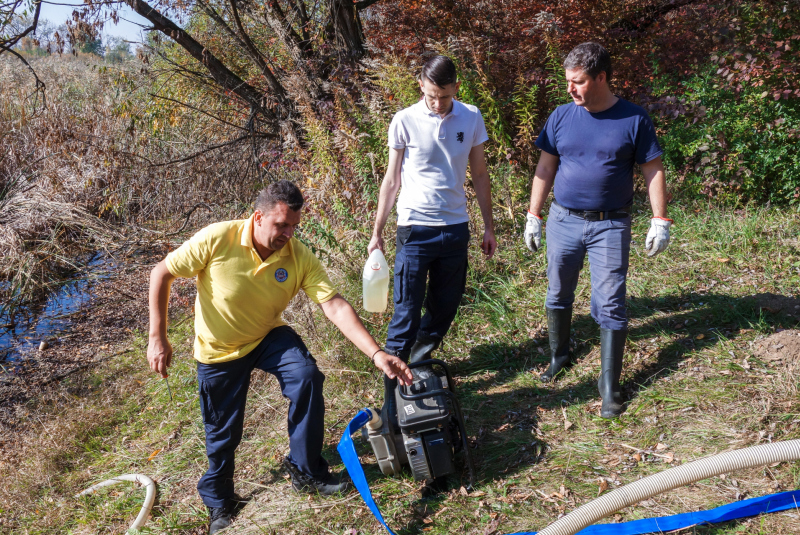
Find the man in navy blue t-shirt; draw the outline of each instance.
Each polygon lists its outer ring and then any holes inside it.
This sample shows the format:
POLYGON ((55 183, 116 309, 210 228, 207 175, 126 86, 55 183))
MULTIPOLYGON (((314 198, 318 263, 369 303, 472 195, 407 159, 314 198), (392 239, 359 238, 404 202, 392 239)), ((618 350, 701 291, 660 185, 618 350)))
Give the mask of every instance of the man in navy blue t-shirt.
POLYGON ((627 331, 627 317, 625 299, 631 237, 630 207, 633 199, 633 167, 638 163, 646 180, 653 214, 645 245, 648 256, 653 256, 667 248, 671 221, 668 217, 665 172, 660 158, 663 153, 658 143, 652 121, 642 108, 614 95, 608 87, 612 72, 610 56, 603 46, 592 42, 579 45, 571 51, 564 63, 569 92, 575 103, 560 106, 551 114, 535 144, 542 150, 534 178, 525 233, 526 246, 534 252, 540 247, 542 226, 541 210, 553 186, 555 199, 550 208, 547 229, 548 290, 546 307, 551 355, 550 367, 540 376, 543 381, 551 381, 569 362, 569 336, 575 290, 584 259, 588 254, 592 284, 591 313, 601 328, 601 373, 598 384, 602 400, 601 417, 615 418, 624 410, 619 382, 627 331))

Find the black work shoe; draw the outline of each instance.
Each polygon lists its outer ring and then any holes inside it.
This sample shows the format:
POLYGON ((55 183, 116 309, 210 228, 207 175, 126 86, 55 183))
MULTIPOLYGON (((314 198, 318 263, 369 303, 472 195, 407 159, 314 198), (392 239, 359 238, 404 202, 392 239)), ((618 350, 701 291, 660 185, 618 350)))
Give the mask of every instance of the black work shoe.
POLYGON ((551 382, 564 368, 570 364, 569 343, 569 338, 572 314, 572 307, 563 309, 546 309, 546 313, 548 326, 548 332, 550 351, 550 366, 539 378, 544 382, 551 382))
POLYGON ((233 508, 228 505, 216 508, 208 507, 210 520, 209 531, 209 535, 212 535, 231 525, 233 508))
MULTIPOLYGON (((437 349, 441 343, 441 339, 432 338, 427 336, 419 336, 410 350, 408 363, 411 364, 431 359, 433 351, 437 349)), ((411 371, 415 381, 424 380, 435 376, 435 372, 431 366, 424 366, 416 368, 412 368, 411 371)))
POLYGON ((339 477, 329 473, 323 478, 315 478, 309 475, 302 473, 288 458, 284 458, 283 464, 291 476, 293 490, 299 493, 316 494, 327 496, 338 494, 342 494, 350 490, 351 486, 350 481, 340 481, 339 477))

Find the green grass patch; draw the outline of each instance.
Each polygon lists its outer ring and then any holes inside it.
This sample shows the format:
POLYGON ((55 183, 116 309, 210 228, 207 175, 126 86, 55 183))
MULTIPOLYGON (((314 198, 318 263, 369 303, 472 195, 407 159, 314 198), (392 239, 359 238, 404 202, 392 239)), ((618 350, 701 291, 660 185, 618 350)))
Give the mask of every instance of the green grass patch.
MULTIPOLYGON (((694 203, 670 207, 675 223, 669 250, 655 258, 647 258, 642 248, 648 225, 648 207, 638 202, 629 283, 630 334, 622 379, 628 411, 617 421, 601 420, 596 382, 599 371, 598 328, 589 315, 590 286, 587 267, 578 284, 572 341, 576 362, 554 385, 537 380, 548 361, 544 306, 546 284, 544 251, 531 256, 511 222, 501 221, 498 257, 488 262, 473 248, 467 291, 459 315, 439 355, 454 368, 478 472, 474 493, 461 493, 467 471, 453 478, 447 490, 427 496, 407 472, 397 478, 382 477, 367 445, 355 440, 367 477, 390 525, 402 534, 497 533, 542 529, 559 515, 628 482, 710 454, 772 441, 800 438, 799 360, 779 361, 753 358, 755 344, 782 329, 798 329, 800 260, 797 212, 756 207, 735 210, 694 203)), ((194 487, 207 466, 191 349, 192 324, 186 320, 169 331, 176 353, 170 381, 173 397, 145 365, 145 335, 140 332, 127 342, 133 350, 74 380, 81 394, 65 398, 61 405, 40 408, 23 443, 24 456, 0 466, 0 475, 8 488, 0 494, 1 530, 12 533, 123 533, 138 512, 145 491, 128 484, 113 485, 94 496, 78 499, 72 497, 91 484, 122 473, 139 472, 152 476, 159 488, 157 503, 143 533, 203 533, 208 519, 194 487)), ((230 533, 381 533, 379 526, 356 494, 330 500, 294 495, 279 465, 287 450, 286 405, 273 378, 255 374, 249 397, 244 438, 237 454, 236 490, 247 502, 230 533)), ((370 365, 307 301, 298 300, 287 313, 326 373, 326 456, 337 471, 342 468, 335 446, 347 422, 360 407, 381 405, 382 382, 370 365)), ((643 502, 606 521, 629 520, 704 508, 800 486, 800 463, 788 463, 719 476, 643 502)), ((775 515, 684 532, 720 535, 746 533, 795 534, 797 516, 775 515)), ((341 293, 358 305, 359 279, 349 272, 340 278, 341 293)), ((390 315, 364 317, 368 326, 382 341, 390 315)))

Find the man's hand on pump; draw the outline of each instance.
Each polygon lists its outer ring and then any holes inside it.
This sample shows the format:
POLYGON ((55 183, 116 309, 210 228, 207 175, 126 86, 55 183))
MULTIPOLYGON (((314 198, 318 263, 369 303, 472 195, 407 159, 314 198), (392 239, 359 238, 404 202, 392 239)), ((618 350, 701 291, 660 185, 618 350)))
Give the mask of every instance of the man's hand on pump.
POLYGON ((413 376, 407 365, 398 357, 390 355, 383 351, 378 351, 373 359, 375 366, 379 368, 390 379, 396 378, 401 385, 407 386, 412 384, 413 380, 413 376))

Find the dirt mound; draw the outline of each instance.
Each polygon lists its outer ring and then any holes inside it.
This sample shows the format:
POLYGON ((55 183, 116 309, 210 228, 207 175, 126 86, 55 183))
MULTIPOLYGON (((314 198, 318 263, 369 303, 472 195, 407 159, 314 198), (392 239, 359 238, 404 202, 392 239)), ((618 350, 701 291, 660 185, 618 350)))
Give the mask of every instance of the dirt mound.
POLYGON ((753 342, 753 356, 761 360, 771 362, 779 361, 790 362, 800 359, 800 331, 796 330, 783 330, 767 337, 753 342))

